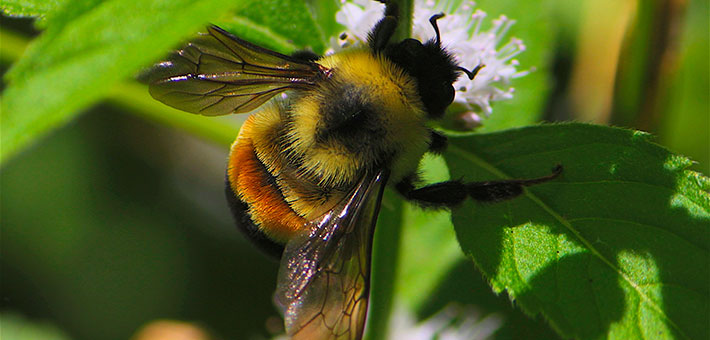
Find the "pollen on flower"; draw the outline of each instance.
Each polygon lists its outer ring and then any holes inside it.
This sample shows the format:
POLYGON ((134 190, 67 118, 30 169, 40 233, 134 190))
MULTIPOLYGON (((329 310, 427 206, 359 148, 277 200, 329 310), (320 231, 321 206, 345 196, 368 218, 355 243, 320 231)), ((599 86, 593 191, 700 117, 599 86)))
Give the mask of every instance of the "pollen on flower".
MULTIPOLYGON (((472 69, 479 65, 485 65, 473 80, 461 76, 453 86, 457 90, 455 101, 471 110, 487 116, 492 112, 492 102, 511 99, 514 92, 510 86, 510 80, 524 76, 534 70, 518 70, 519 62, 514 58, 526 49, 522 39, 512 38, 501 46, 501 42, 515 21, 502 15, 485 25, 487 14, 479 9, 474 9, 475 3, 471 1, 465 1, 456 7, 454 0, 416 0, 412 31, 413 38, 423 41, 433 38, 435 33, 429 22, 429 16, 443 11, 447 15, 437 21, 442 37, 442 44, 455 56, 462 67, 472 69)), ((362 44, 366 41, 369 28, 374 26, 381 17, 384 5, 375 1, 367 0, 340 0, 343 4, 336 16, 337 22, 346 27, 347 39, 331 38, 331 52, 337 52, 348 46, 362 44)))

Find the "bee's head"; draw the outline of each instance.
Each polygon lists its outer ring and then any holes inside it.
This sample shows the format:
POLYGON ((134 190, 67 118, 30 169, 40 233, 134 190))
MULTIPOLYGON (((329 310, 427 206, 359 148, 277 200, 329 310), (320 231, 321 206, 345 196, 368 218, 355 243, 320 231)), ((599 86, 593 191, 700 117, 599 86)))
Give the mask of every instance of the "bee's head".
POLYGON ((430 22, 437 36, 424 43, 415 39, 406 39, 394 44, 387 44, 396 27, 397 19, 396 7, 389 3, 385 11, 385 16, 375 27, 371 33, 369 41, 373 51, 382 53, 416 80, 421 100, 427 111, 430 118, 439 118, 443 116, 445 110, 453 101, 455 93, 453 84, 459 76, 459 72, 464 72, 472 80, 479 67, 470 72, 459 66, 452 55, 441 46, 440 32, 436 21, 443 17, 443 12, 430 17, 430 22))
POLYGON ((406 39, 396 44, 390 45, 385 49, 385 55, 394 63, 400 67, 416 80, 420 97, 430 117, 435 118, 441 117, 446 109, 453 101, 455 93, 453 84, 458 77, 457 65, 452 56, 436 42, 432 40, 423 43, 415 39, 406 39))

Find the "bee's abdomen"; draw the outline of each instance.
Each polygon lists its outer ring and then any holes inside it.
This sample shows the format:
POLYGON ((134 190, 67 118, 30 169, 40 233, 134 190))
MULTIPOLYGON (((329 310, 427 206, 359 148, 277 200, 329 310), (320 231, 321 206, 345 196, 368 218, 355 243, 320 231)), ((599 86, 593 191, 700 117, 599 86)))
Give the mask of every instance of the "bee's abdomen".
POLYGON ((237 194, 232 187, 229 179, 229 175, 227 172, 225 187, 225 192, 230 209, 235 219, 235 223, 240 230, 257 246, 268 254, 276 258, 280 258, 284 248, 283 245, 274 241, 267 236, 251 218, 249 211, 249 206, 243 201, 238 198, 237 194))
POLYGON ((227 172, 227 196, 238 226, 243 231, 261 248, 271 253, 283 248, 279 245, 286 242, 296 233, 304 228, 307 221, 302 217, 295 213, 286 201, 275 177, 257 156, 252 138, 254 120, 252 115, 244 124, 237 140, 233 145, 231 150, 227 172))

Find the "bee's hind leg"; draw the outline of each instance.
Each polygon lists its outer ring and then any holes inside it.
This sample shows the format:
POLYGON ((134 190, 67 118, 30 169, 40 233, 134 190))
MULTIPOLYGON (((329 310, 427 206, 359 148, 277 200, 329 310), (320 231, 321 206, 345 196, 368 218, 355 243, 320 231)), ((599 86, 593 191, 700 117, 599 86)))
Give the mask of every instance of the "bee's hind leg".
POLYGON ((522 194, 524 187, 542 183, 556 178, 562 171, 562 165, 557 165, 553 170, 552 174, 538 178, 509 180, 474 182, 466 183, 462 181, 458 180, 447 181, 428 185, 420 188, 415 188, 414 183, 415 176, 411 176, 406 178, 396 185, 396 189, 407 199, 412 201, 424 207, 437 208, 449 208, 454 207, 460 204, 468 197, 480 202, 498 202, 514 198, 522 194))

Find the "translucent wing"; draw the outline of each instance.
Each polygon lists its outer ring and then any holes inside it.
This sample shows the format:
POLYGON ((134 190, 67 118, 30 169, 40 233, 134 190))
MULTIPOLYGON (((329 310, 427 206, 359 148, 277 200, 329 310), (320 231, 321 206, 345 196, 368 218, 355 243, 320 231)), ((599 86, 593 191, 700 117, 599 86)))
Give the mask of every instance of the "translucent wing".
POLYGON ((286 324, 286 332, 295 340, 358 340, 362 337, 368 304, 370 264, 372 238, 387 175, 381 172, 374 175, 365 176, 347 197, 338 205, 319 219, 310 223, 311 228, 301 236, 293 239, 287 244, 282 258, 277 289, 275 297, 283 312, 286 324))
POLYGON ((317 64, 296 59, 252 44, 238 38, 215 26, 210 26, 208 31, 187 44, 184 48, 173 53, 167 60, 156 65, 145 77, 150 82, 149 91, 154 98, 172 107, 189 112, 211 116, 247 112, 257 108, 275 95, 289 89, 309 88, 324 73, 317 64))

